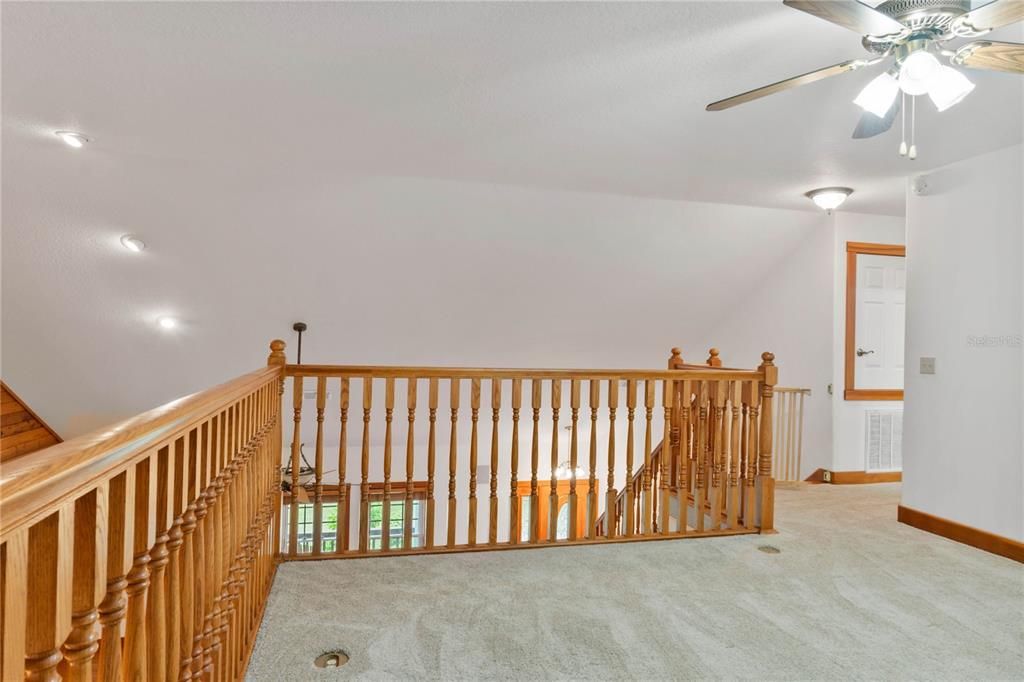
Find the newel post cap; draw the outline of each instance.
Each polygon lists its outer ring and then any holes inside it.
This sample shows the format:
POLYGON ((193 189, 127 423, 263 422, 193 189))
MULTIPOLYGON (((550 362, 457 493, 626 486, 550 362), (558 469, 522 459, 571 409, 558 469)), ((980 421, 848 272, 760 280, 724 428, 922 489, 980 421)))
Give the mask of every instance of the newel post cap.
POLYGON ((270 342, 270 353, 267 360, 267 364, 270 366, 275 365, 286 365, 286 358, 285 353, 286 343, 282 340, 276 339, 270 342))
POLYGON ((712 367, 719 367, 723 364, 719 356, 719 350, 713 347, 709 349, 709 356, 706 362, 706 364, 712 367))
POLYGON ((677 347, 673 347, 671 350, 671 356, 668 362, 668 369, 676 369, 685 363, 681 355, 681 349, 677 347))
POLYGON ((766 385, 773 386, 777 383, 778 370, 773 362, 775 358, 774 354, 770 352, 764 352, 762 355, 762 363, 759 368, 764 374, 764 380, 766 385))

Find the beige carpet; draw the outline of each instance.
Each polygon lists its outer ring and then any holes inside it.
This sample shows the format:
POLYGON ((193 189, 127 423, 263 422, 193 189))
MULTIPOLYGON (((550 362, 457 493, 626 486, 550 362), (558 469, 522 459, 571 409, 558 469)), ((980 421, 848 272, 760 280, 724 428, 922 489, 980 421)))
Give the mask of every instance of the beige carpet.
POLYGON ((502 679, 753 679, 806 680, 810 679, 959 680, 1024 679, 1024 569, 1022 565, 896 523, 899 483, 868 486, 811 486, 778 491, 778 535, 433 556, 294 563, 280 566, 249 670, 249 680, 420 679, 471 680, 502 679), (352 660, 340 670, 315 669, 311 662, 321 652, 341 648, 352 660), (779 555, 757 551, 765 543, 780 548, 779 555))

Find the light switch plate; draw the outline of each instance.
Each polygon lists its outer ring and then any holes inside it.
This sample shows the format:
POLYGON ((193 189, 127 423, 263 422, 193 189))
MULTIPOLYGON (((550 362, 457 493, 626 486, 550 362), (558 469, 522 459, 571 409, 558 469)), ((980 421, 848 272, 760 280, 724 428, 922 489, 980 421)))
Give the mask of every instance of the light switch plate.
POLYGON ((920 357, 920 374, 935 374, 935 357, 920 357))

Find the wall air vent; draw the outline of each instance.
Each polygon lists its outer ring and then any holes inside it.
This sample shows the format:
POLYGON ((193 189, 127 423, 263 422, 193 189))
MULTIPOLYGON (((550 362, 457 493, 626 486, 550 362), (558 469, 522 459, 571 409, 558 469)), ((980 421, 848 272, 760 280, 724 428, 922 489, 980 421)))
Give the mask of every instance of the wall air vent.
POLYGON ((900 408, 886 410, 865 410, 866 433, 865 442, 866 471, 902 471, 902 446, 903 412, 900 408))

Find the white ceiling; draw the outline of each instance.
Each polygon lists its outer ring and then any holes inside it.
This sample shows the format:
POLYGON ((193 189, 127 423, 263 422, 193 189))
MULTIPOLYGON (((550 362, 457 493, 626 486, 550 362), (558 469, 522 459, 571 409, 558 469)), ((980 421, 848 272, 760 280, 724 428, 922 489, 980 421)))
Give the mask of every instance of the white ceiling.
POLYGON ((849 139, 860 111, 849 102, 880 67, 814 84, 724 112, 704 112, 711 100, 864 54, 857 35, 770 0, 765 2, 607 3, 315 3, 5 3, 3 10, 4 141, 14 165, 46 143, 53 128, 80 129, 97 138, 96 150, 132 174, 175 185, 181 177, 214 179, 255 168, 271 187, 283 174, 299 186, 328 177, 375 174, 488 181, 538 187, 791 208, 806 207, 801 192, 828 183, 856 188, 847 210, 902 214, 902 175, 1020 142, 1022 78, 1000 73, 974 73, 979 87, 965 102, 940 117, 927 104, 919 122, 920 159, 914 165, 896 156, 897 132, 867 141, 849 139))
MULTIPOLYGON (((535 202, 529 221, 548 210, 579 238, 576 222, 596 217, 560 206, 544 192, 582 192, 621 224, 641 229, 645 211, 679 223, 681 245, 716 224, 696 210, 614 203, 612 197, 691 200, 797 210, 748 217, 752 224, 790 225, 771 259, 798 245, 801 231, 818 219, 802 191, 839 183, 857 189, 845 208, 857 212, 902 215, 904 176, 1021 141, 1023 77, 974 72, 978 88, 965 102, 939 116, 926 104, 918 126, 919 160, 913 164, 896 156, 897 132, 863 142, 849 139, 859 111, 850 101, 878 69, 842 76, 716 114, 703 111, 706 102, 862 54, 858 36, 774 2, 608 3, 2 3, 4 376, 46 417, 47 403, 68 392, 55 411, 64 426, 94 406, 94 422, 202 387, 209 373, 182 369, 189 359, 231 374, 252 364, 254 342, 288 334, 285 324, 299 317, 322 318, 334 304, 374 316, 373 297, 383 279, 401 279, 388 264, 416 265, 415 254, 396 257, 409 237, 396 229, 434 211, 411 242, 426 250, 447 216, 463 242, 487 226, 489 204, 518 217, 516 201, 535 202), (156 337, 148 326, 159 312, 177 313, 187 324, 177 338, 156 337), (135 261, 117 247, 117 235, 138 232, 151 248, 135 261), (94 139, 84 150, 71 151, 52 135, 58 129, 80 130, 94 139), (473 222, 456 205, 469 184, 479 185, 473 222), (223 350, 228 346, 249 351, 242 361, 223 350), (359 278, 342 269, 359 256, 359 278), (121 397, 88 402, 104 390, 121 397), (416 201, 400 206, 405 191, 416 192, 416 201)), ((396 360, 395 338, 351 338, 343 320, 330 341, 336 348, 387 348, 377 357, 330 354, 333 361, 396 360)), ((765 233, 757 243, 721 244, 721 264, 764 249, 774 236, 765 233)), ((468 250, 470 276, 487 280, 487 240, 468 250)), ((636 293, 669 291, 671 258, 636 293)), ((499 285, 491 282, 455 302, 485 308, 499 285)), ((424 269, 412 288, 445 296, 424 269)), ((752 271, 733 279, 728 296, 752 285, 752 271)), ((662 247, 652 242, 631 257, 657 258, 662 247)), ((502 248, 520 249, 514 234, 501 233, 502 248)), ((424 328, 425 349, 444 343, 424 328)), ((709 266, 698 253, 687 261, 694 269, 709 266)), ((544 240, 548 233, 535 224, 529 238, 544 240)), ((626 248, 609 236, 599 248, 626 248)), ((1016 27, 994 37, 1021 39, 1016 27)))

